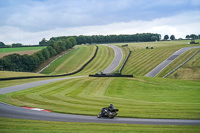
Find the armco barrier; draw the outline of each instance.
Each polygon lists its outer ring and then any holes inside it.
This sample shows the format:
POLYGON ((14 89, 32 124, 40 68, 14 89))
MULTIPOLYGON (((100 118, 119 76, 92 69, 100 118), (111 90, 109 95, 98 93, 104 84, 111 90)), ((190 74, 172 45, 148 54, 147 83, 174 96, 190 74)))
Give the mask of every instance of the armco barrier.
POLYGON ((133 77, 133 75, 128 75, 114 74, 96 74, 94 75, 88 75, 91 77, 133 77))
POLYGON ((119 73, 121 73, 125 65, 128 60, 129 57, 131 53, 131 50, 129 50, 129 53, 127 57, 119 71, 119 73))
POLYGON ((171 74, 185 64, 190 60, 198 53, 200 52, 200 49, 189 58, 181 64, 168 73, 164 76, 162 77, 165 78, 171 74))
POLYGON ((32 76, 22 77, 18 77, 4 78, 0 78, 0 81, 5 80, 9 80, 22 79, 37 78, 41 78, 56 77, 67 76, 75 74, 81 71, 95 58, 98 51, 98 46, 96 46, 96 50, 92 58, 78 70, 74 72, 66 74, 59 75, 55 75, 41 76, 32 76))

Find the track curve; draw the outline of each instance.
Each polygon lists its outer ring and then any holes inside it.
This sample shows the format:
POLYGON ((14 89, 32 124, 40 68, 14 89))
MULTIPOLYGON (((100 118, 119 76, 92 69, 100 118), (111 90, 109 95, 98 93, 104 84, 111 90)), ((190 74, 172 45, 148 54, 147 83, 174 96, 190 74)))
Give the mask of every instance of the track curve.
MULTIPOLYGON (((114 123, 133 124, 140 124, 159 125, 200 125, 200 120, 189 120, 169 119, 149 119, 129 118, 119 118, 109 119, 103 118, 99 119, 95 116, 76 115, 68 114, 57 113, 47 112, 36 111, 23 108, 7 104, 0 102, 0 117, 9 118, 27 119, 34 120, 56 121, 71 122, 78 122, 97 123, 114 123)), ((52 79, 46 80, 29 83, 25 84, 8 87, 0 89, 0 94, 4 94, 22 90, 26 89, 45 84, 56 81, 67 79, 76 78, 81 78, 86 76, 78 76, 76 77, 71 77, 52 79)), ((122 60, 118 61, 121 62, 121 61, 122 60)), ((121 58, 116 58, 119 59, 121 58)), ((114 67, 111 68, 113 69, 114 67)))
POLYGON ((0 102, 0 117, 13 118, 23 119, 36 120, 54 121, 71 122, 77 122, 96 123, 112 123, 131 124, 140 124, 159 125, 200 125, 200 120, 186 120, 168 119, 144 119, 124 118, 116 118, 112 119, 102 118, 100 119, 95 116, 74 115, 69 114, 65 114, 48 112, 43 112, 31 110, 15 106, 10 105, 0 102))
POLYGON ((106 45, 108 46, 112 48, 113 48, 113 49, 115 53, 115 57, 113 61, 110 65, 111 66, 109 66, 102 72, 106 74, 107 73, 111 73, 112 72, 118 67, 122 60, 123 56, 123 54, 120 48, 116 46, 112 45, 106 45))
MULTIPOLYGON (((36 120, 54 121, 73 122, 78 122, 97 123, 112 123, 131 124, 140 124, 159 125, 200 125, 200 120, 187 120, 169 119, 153 119, 125 118, 119 118, 109 119, 103 118, 99 119, 95 116, 76 115, 68 114, 57 113, 47 112, 36 111, 7 104, 0 102, 0 117, 9 118, 25 119, 36 120)), ((48 83, 65 79, 79 78, 86 77, 84 76, 78 76, 76 77, 71 77, 55 79, 51 79, 47 80, 34 82, 15 86, 8 87, 0 89, 0 94, 4 94, 26 89, 36 86, 41 85, 48 83)))
POLYGON ((156 67, 148 73, 144 76, 150 77, 154 77, 166 67, 173 61, 182 54, 187 51, 194 48, 200 48, 200 46, 195 46, 193 47, 186 47, 179 50, 172 54, 171 56, 161 63, 156 67))

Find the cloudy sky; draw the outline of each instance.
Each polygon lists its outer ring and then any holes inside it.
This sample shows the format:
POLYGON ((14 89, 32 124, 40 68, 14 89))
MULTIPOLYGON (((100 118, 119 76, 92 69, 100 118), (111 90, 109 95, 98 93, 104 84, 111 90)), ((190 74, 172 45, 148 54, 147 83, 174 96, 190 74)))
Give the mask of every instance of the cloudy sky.
POLYGON ((0 0, 0 41, 1 41, 7 44, 16 43, 31 44, 37 44, 43 38, 49 39, 50 37, 74 35, 98 35, 121 34, 152 33, 158 33, 162 35, 162 39, 165 34, 171 35, 174 34, 176 38, 184 38, 188 34, 200 34, 200 0, 0 0))

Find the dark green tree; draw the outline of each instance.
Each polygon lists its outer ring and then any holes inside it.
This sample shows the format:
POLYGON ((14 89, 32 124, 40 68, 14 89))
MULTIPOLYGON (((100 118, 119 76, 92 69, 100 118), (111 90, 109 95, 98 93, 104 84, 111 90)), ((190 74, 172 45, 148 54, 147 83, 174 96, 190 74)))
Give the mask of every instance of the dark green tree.
POLYGON ((157 41, 158 39, 158 37, 156 36, 152 36, 151 39, 151 41, 157 41))
POLYGON ((44 37, 39 43, 39 45, 43 46, 47 46, 48 44, 46 39, 44 37))
POLYGON ((13 42, 12 47, 21 47, 23 45, 20 43, 14 43, 13 42))
POLYGON ((39 64, 43 63, 45 60, 44 55, 43 57, 42 51, 37 51, 39 52, 34 53, 39 59, 40 63, 39 64))
POLYGON ((6 45, 2 42, 0 42, 0 46, 4 46, 6 45))
POLYGON ((49 50, 50 57, 55 56, 57 54, 55 49, 51 46, 47 46, 48 52, 49 50))
POLYGON ((193 34, 192 35, 191 33, 190 38, 195 39, 197 38, 197 35, 193 34))
POLYGON ((184 38, 189 39, 190 37, 190 35, 186 35, 186 37, 184 38))
POLYGON ((166 34, 164 37, 164 40, 168 40, 169 38, 168 34, 167 36, 166 34))
POLYGON ((173 35, 171 35, 170 38, 171 40, 175 40, 175 36, 173 35))
POLYGON ((43 56, 45 59, 46 60, 50 58, 50 54, 47 48, 43 48, 45 49, 41 49, 43 50, 41 51, 43 56))

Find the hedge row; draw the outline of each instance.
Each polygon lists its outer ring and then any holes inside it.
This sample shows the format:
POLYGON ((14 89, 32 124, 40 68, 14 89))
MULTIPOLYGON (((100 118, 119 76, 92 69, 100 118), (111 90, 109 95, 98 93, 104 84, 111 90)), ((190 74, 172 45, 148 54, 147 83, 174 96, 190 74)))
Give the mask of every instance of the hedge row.
POLYGON ((74 72, 66 74, 58 75, 53 75, 39 76, 33 76, 19 77, 4 78, 0 78, 0 81, 5 80, 9 80, 22 79, 37 78, 43 78, 52 77, 56 77, 67 76, 75 74, 83 70, 96 56, 98 51, 98 46, 96 46, 96 50, 92 58, 78 70, 74 72))
POLYGON ((24 55, 15 54, 7 55, 0 59, 0 70, 7 71, 12 71, 29 72, 33 72, 46 60, 54 56, 55 56, 63 51, 68 50, 66 49, 72 48, 75 44, 76 46, 76 41, 74 38, 70 37, 63 39, 59 39, 50 43, 47 47, 31 55, 24 54, 24 55))

